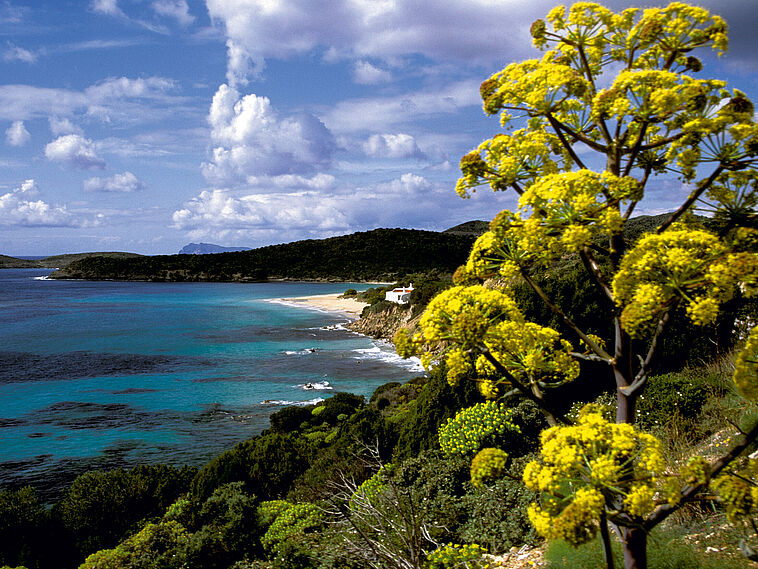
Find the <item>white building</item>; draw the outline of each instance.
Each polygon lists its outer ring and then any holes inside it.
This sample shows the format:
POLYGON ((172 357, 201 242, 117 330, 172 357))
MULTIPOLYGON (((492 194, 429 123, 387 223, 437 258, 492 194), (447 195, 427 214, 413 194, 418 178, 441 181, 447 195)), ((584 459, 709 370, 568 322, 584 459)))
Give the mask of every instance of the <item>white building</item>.
POLYGON ((396 303, 401 304, 409 304, 411 292, 414 290, 412 283, 410 283, 409 287, 404 287, 396 288, 392 290, 385 293, 385 300, 396 303))

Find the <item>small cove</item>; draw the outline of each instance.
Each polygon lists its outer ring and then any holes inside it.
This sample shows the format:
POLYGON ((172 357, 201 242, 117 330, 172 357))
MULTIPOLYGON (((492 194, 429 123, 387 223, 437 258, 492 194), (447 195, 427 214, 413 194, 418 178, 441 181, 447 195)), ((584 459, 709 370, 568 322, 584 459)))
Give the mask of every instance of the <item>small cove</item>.
POLYGON ((367 396, 382 383, 406 380, 422 372, 415 363, 401 360, 390 347, 344 329, 345 316, 276 303, 270 299, 338 293, 348 288, 368 288, 354 283, 172 283, 53 281, 42 279, 50 270, 0 270, 0 436, 3 452, 0 462, 0 489, 31 483, 45 493, 53 493, 88 468, 115 468, 150 463, 197 466, 268 427, 268 416, 285 404, 308 403, 342 390, 367 396))

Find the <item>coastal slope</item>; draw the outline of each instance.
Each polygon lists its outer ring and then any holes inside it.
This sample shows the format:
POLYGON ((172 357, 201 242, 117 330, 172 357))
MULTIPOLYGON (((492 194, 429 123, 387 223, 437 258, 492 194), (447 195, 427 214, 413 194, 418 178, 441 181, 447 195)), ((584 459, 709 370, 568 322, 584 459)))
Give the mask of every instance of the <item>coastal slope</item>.
POLYGON ((471 235, 453 235, 429 231, 402 229, 377 229, 371 231, 317 240, 307 240, 264 247, 248 251, 221 253, 210 255, 169 255, 122 259, 95 257, 79 260, 52 274, 50 278, 100 280, 259 282, 269 280, 346 281, 394 281, 405 274, 425 272, 435 269, 452 273, 466 258, 474 240, 471 235))

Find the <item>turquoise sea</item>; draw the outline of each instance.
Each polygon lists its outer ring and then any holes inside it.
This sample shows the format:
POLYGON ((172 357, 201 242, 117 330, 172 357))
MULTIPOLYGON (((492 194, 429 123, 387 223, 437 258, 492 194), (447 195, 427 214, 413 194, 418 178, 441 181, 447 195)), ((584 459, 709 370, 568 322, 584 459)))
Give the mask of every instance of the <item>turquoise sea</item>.
POLYGON ((0 489, 32 484, 44 495, 54 495, 78 474, 92 468, 130 467, 144 462, 199 466, 218 454, 268 427, 268 416, 284 405, 313 402, 342 390, 368 396, 377 386, 392 381, 403 381, 423 372, 416 361, 400 359, 391 347, 345 330, 346 316, 279 303, 280 298, 333 293, 369 285, 318 283, 168 283, 64 281, 46 280, 49 270, 5 270, 0 271, 0 489))

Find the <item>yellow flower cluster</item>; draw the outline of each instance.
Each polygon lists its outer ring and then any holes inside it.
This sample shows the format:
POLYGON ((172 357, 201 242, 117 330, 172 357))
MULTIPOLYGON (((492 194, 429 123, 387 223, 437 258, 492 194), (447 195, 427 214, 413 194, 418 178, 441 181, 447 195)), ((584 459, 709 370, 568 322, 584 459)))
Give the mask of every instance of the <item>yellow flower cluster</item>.
MULTIPOLYGON (((531 322, 504 321, 495 325, 486 342, 489 351, 516 379, 525 384, 534 384, 539 383, 544 386, 556 387, 577 378, 580 370, 579 362, 571 355, 572 347, 569 342, 561 338, 557 331, 531 322)), ((476 369, 480 377, 505 383, 491 363, 481 355, 476 361, 476 369)))
MULTIPOLYGON (((754 215, 758 204, 758 172, 754 168, 742 171, 722 173, 708 190, 706 195, 710 202, 708 206, 715 219, 724 223, 735 222, 742 225, 754 215)), ((758 148, 758 126, 756 126, 754 135, 756 148, 758 148)), ((756 244, 752 243, 754 251, 756 244)))
POLYGON ((496 444, 507 433, 520 433, 520 427, 511 421, 512 410, 506 407, 504 403, 489 401, 459 411, 454 418, 449 418, 445 424, 439 429, 439 441, 442 451, 448 455, 469 455, 479 450, 482 446, 496 444))
POLYGON ((378 497, 387 487, 387 478, 392 471, 392 464, 387 464, 360 485, 352 495, 349 502, 349 506, 351 510, 358 510, 375 501, 378 497))
POLYGON ((478 452, 472 461, 470 471, 472 483, 479 488, 484 484, 502 477, 506 470, 508 458, 508 454, 502 450, 497 448, 485 448, 478 452))
MULTIPOLYGON (((509 385, 508 373, 524 384, 556 386, 575 379, 579 372, 579 364, 571 354, 572 346, 554 330, 526 321, 513 300, 503 291, 490 289, 479 285, 454 287, 443 292, 433 299, 419 322, 420 332, 412 337, 405 331, 398 332, 394 339, 399 354, 404 357, 419 354, 425 367, 433 365, 437 348, 444 347, 442 355, 448 365, 447 378, 450 385, 456 385, 462 379, 476 375, 481 381, 482 393, 490 399, 499 395, 498 385, 509 385), (507 372, 493 366, 484 353, 494 357, 507 372)), ((478 252, 488 246, 487 241, 481 240, 478 252)))
POLYGON ((717 492, 721 500, 725 503, 727 516, 730 522, 736 523, 742 519, 753 517, 758 511, 758 459, 750 459, 744 469, 736 473, 727 473, 714 480, 712 486, 717 492))
POLYGON ((577 251, 588 245, 593 237, 600 234, 615 234, 622 230, 622 220, 617 205, 626 201, 641 199, 641 185, 632 177, 617 177, 607 172, 599 173, 584 169, 578 171, 544 175, 528 188, 519 199, 519 215, 521 223, 512 219, 505 233, 521 248, 538 258, 551 259, 566 253, 577 251))
POLYGON ((442 546, 427 556, 428 569, 479 569, 486 566, 482 558, 486 551, 483 547, 477 544, 466 544, 462 545, 449 543, 449 544, 442 546))
POLYGON ((750 332, 744 349, 737 355, 733 379, 740 393, 745 397, 753 400, 758 399, 758 327, 754 327, 750 332))
POLYGON ((495 191, 505 190, 516 184, 524 185, 531 183, 541 174, 554 173, 568 169, 571 161, 556 135, 549 133, 542 127, 534 129, 524 129, 518 130, 509 135, 500 134, 481 143, 477 149, 463 157, 460 165, 463 175, 456 187, 456 192, 462 197, 468 197, 468 190, 475 191, 476 187, 486 183, 495 191))
POLYGON ((578 490, 569 504, 565 506, 558 515, 553 515, 547 508, 543 508, 536 504, 531 504, 527 512, 530 521, 538 533, 549 540, 562 539, 573 545, 578 546, 591 540, 596 534, 599 520, 604 508, 604 498, 601 492, 594 489, 585 487, 578 490))
POLYGON ((561 537, 575 544, 581 543, 593 537, 607 496, 611 503, 622 501, 629 516, 644 517, 654 508, 653 498, 665 466, 665 462, 660 441, 650 434, 637 431, 632 425, 611 423, 604 418, 599 407, 589 405, 581 410, 577 425, 553 427, 541 433, 540 461, 531 461, 524 470, 523 479, 528 488, 544 493, 541 505, 533 504, 529 515, 538 532, 548 539, 561 537))
POLYGON ((751 295, 758 278, 758 255, 745 252, 732 253, 722 239, 706 231, 677 227, 661 234, 650 234, 640 239, 633 249, 626 254, 613 281, 613 291, 617 305, 622 308, 622 322, 631 336, 640 337, 649 331, 663 314, 679 302, 686 303, 687 313, 693 323, 701 326, 713 322, 718 314, 720 304, 730 299, 738 286, 751 295))

